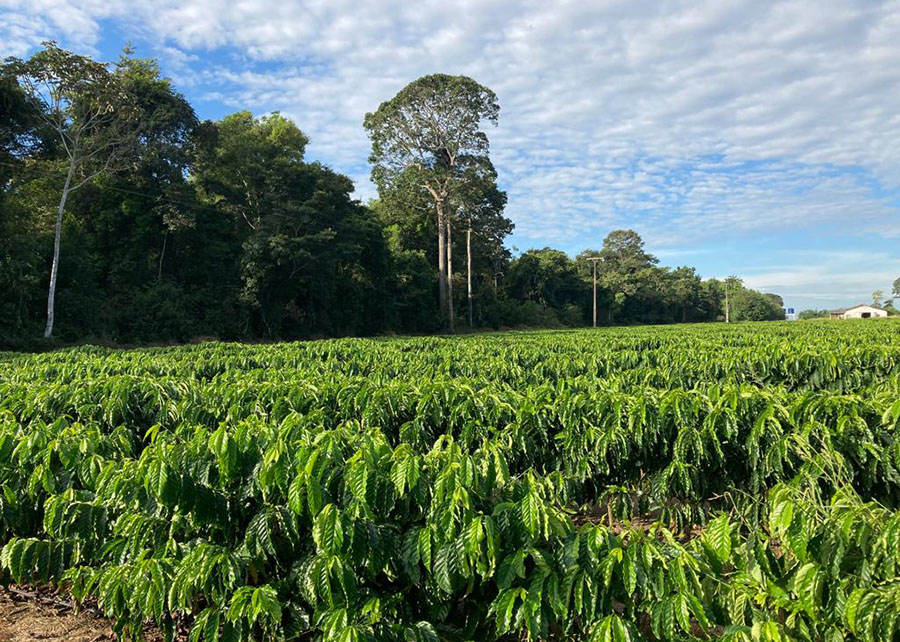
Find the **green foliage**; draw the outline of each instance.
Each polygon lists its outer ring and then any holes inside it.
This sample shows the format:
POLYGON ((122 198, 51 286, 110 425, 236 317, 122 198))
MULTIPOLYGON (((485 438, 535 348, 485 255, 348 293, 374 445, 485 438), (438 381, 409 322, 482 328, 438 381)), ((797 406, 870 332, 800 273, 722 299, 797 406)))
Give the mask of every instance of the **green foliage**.
POLYGON ((445 198, 465 184, 463 176, 468 169, 477 167, 487 157, 488 139, 480 127, 482 122, 497 123, 499 109, 496 94, 468 77, 433 74, 412 81, 390 100, 381 104, 376 111, 365 115, 364 126, 372 141, 373 178, 380 191, 392 191, 404 175, 411 171, 415 173, 414 184, 429 186, 445 198))
MULTIPOLYGON (((645 251, 641 237, 632 230, 615 230, 606 237, 601 251, 585 250, 571 260, 565 253, 549 248, 528 251, 512 260, 503 279, 502 295, 485 306, 485 319, 491 326, 584 326, 592 319, 593 307, 592 295, 594 267, 590 259, 597 258, 597 324, 667 323, 713 321, 724 317, 725 285, 715 279, 703 281, 693 268, 683 266, 672 269, 655 265, 658 259, 645 251)), ((728 283, 731 291, 731 320, 775 320, 784 318, 779 296, 746 289, 735 280, 728 283)))
MULTIPOLYGON (((495 94, 468 77, 437 74, 418 79, 365 118, 380 199, 365 206, 355 200, 350 179, 304 157, 309 138, 294 122, 278 113, 257 117, 243 110, 215 122, 199 122, 192 107, 161 73, 157 61, 137 58, 130 49, 110 65, 48 45, 26 61, 8 59, 0 68, 0 186, 0 340, 0 346, 20 349, 49 347, 39 339, 48 297, 47 271, 59 242, 53 336, 63 342, 187 342, 198 338, 257 339, 434 332, 444 326, 450 309, 463 319, 470 305, 474 327, 578 327, 591 320, 591 275, 585 257, 599 255, 598 322, 627 324, 712 321, 721 315, 723 292, 718 281, 702 281, 692 268, 661 268, 632 230, 612 230, 599 253, 588 249, 574 260, 551 248, 527 251, 514 259, 505 243, 514 226, 504 215, 507 200, 490 159, 485 123, 496 123, 500 111, 495 94), (453 256, 453 272, 438 265, 441 248, 453 256), (61 211, 61 193, 70 169, 70 185, 61 211), (449 307, 438 309, 441 292, 449 307), (45 80, 58 90, 44 92, 45 80), (410 149, 408 135, 421 144, 410 149)), ((735 319, 777 318, 780 312, 772 301, 750 291, 735 300, 735 319)))
POLYGON ((20 345, 37 336, 46 296, 46 269, 54 243, 55 216, 68 166, 73 173, 60 231, 61 244, 55 336, 64 340, 153 341, 185 340, 196 336, 243 337, 382 332, 391 320, 385 308, 390 263, 379 221, 351 197, 352 182, 318 164, 302 162, 307 138, 292 122, 276 114, 256 120, 244 111, 214 123, 198 123, 192 108, 161 75, 155 61, 136 59, 128 52, 113 66, 63 51, 52 44, 28 61, 9 60, 0 70, 0 100, 10 105, 14 118, 1 130, 3 189, 0 199, 0 286, 11 295, 0 301, 2 344, 20 345), (101 145, 100 166, 74 156, 73 137, 82 145, 101 145), (61 87, 53 96, 42 93, 45 79, 61 87), (114 148, 115 156, 106 168, 103 155, 114 148))
MULTIPOLYGON (((457 247, 463 230, 467 231, 466 255, 468 288, 472 287, 473 253, 471 234, 475 236, 475 256, 495 262, 494 275, 498 272, 496 263, 508 257, 502 241, 512 230, 513 224, 501 214, 506 204, 506 194, 498 189, 496 172, 490 160, 488 138, 482 128, 483 123, 498 124, 499 105, 495 93, 468 77, 433 73, 411 82, 391 99, 381 104, 375 112, 366 114, 363 125, 372 143, 372 178, 378 188, 383 212, 389 213, 388 224, 406 223, 421 242, 423 230, 436 225, 436 235, 428 234, 428 240, 437 239, 436 251, 440 314, 446 314, 452 331, 456 301, 452 294, 454 278, 451 257, 453 253, 453 228, 457 230, 457 247)), ((435 246, 430 242, 404 248, 410 250, 431 250, 435 246)))
POLYGON ((170 636, 182 625, 194 640, 409 640, 582 639, 885 640, 897 635, 900 463, 900 361, 894 324, 846 324, 754 324, 664 327, 394 340, 344 340, 260 346, 218 344, 124 352, 89 347, 36 355, 0 354, 0 569, 13 581, 61 585, 78 600, 95 597, 122 637, 138 636, 148 619, 170 636))
POLYGON ((589 290, 588 285, 578 277, 575 265, 564 252, 548 248, 537 250, 530 250, 519 257, 511 264, 504 282, 506 292, 512 299, 520 301, 532 301, 551 309, 561 309, 568 304, 583 305, 587 299, 589 290))

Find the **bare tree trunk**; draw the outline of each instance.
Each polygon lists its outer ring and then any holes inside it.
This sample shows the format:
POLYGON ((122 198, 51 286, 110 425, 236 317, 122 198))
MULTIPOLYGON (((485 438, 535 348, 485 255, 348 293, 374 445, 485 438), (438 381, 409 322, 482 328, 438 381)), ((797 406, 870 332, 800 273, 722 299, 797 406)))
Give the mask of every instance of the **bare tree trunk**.
POLYGON ((165 231, 164 237, 159 260, 157 280, 159 283, 161 280, 163 268, 163 264, 167 245, 168 231, 165 231))
POLYGON ((473 317, 473 300, 472 277, 472 264, 471 241, 471 235, 472 231, 470 222, 469 228, 467 230, 467 294, 468 302, 468 319, 470 328, 474 328, 473 317))
POLYGON ((449 327, 451 332, 454 331, 454 307, 453 294, 452 271, 452 245, 451 222, 450 217, 446 216, 446 234, 447 252, 446 256, 447 268, 447 285, 448 311, 449 327))
POLYGON ((54 322, 55 298, 60 250, 61 236, 61 228, 64 210, 71 182, 75 167, 75 159, 73 155, 70 160, 69 167, 58 208, 55 229, 53 258, 52 260, 47 309, 47 321, 44 333, 44 338, 50 338, 52 334, 54 322))
POLYGON ((436 199, 435 203, 437 212, 438 238, 438 258, 439 280, 439 304, 440 314, 443 316, 447 300, 447 282, 446 259, 445 220, 445 216, 442 202, 436 199))

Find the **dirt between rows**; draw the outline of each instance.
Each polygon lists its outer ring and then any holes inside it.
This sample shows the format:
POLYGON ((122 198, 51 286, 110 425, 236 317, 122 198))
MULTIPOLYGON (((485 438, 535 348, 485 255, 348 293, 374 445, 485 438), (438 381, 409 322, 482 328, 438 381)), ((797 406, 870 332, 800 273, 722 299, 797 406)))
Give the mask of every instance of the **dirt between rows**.
MULTIPOLYGON (((0 642, 32 642, 38 640, 76 642, 113 642, 116 637, 108 620, 88 610, 78 612, 66 601, 44 591, 39 593, 17 588, 5 589, 0 587, 0 642)), ((146 642, 159 642, 163 638, 155 631, 145 631, 146 642)))

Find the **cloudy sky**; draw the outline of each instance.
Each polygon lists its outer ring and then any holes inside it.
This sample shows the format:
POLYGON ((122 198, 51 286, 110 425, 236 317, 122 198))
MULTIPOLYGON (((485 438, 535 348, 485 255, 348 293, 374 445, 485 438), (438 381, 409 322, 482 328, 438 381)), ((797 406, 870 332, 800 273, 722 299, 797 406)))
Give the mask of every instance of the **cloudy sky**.
POLYGON ((665 265, 693 265, 706 277, 738 274, 753 287, 782 294, 790 307, 833 307, 869 300, 874 289, 889 291, 900 265, 900 2, 809 0, 790 2, 751 0, 640 1, 370 0, 79 0, 0 0, 0 55, 27 55, 43 39, 108 60, 129 40, 141 56, 159 57, 164 71, 204 118, 216 118, 241 108, 260 114, 278 110, 294 119, 311 138, 308 155, 352 176, 362 200, 374 196, 366 162, 369 145, 361 126, 363 116, 419 75, 436 72, 469 75, 497 92, 501 106, 500 125, 488 135, 516 231, 509 244, 519 250, 550 245, 573 253, 599 245, 610 229, 635 228, 665 265))

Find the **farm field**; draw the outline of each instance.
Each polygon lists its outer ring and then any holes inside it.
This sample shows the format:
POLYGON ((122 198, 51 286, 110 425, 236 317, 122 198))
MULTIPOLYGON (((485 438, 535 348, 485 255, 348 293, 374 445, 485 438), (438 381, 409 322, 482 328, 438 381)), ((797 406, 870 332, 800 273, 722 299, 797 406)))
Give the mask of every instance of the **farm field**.
POLYGON ((645 327, 419 338, 349 339, 273 345, 216 344, 123 351, 86 347, 34 355, 0 353, 0 573, 5 583, 63 585, 76 600, 96 601, 123 637, 139 634, 150 620, 167 636, 189 635, 191 640, 459 641, 514 640, 892 640, 900 630, 900 324, 888 320, 645 327))

